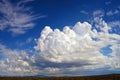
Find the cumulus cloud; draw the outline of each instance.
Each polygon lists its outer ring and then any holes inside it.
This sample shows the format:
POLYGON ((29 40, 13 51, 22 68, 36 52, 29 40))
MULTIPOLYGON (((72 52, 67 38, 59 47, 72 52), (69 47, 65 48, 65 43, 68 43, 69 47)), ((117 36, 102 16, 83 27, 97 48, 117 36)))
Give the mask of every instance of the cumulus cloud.
POLYGON ((0 3, 0 15, 1 13, 0 18, 0 24, 1 22, 0 26, 0 30, 7 30, 8 32, 12 32, 14 34, 23 34, 28 30, 34 27, 35 23, 33 21, 39 18, 42 18, 46 16, 41 16, 33 15, 33 12, 32 12, 30 7, 26 7, 25 4, 28 4, 26 3, 30 2, 34 0, 22 0, 18 2, 15 4, 12 3, 8 0, 2 0, 0 3))
POLYGON ((28 57, 30 56, 24 51, 14 50, 12 50, 1 44, 0 45, 0 54, 1 58, 0 63, 0 75, 7 76, 24 76, 33 75, 37 74, 37 69, 33 66, 29 65, 34 62, 33 61, 32 57, 28 57))
MULTIPOLYGON (((51 26, 46 26, 42 31, 40 37, 36 40, 37 44, 34 48, 35 48, 33 55, 28 55, 30 54, 23 50, 14 50, 10 49, 3 45, 0 45, 0 56, 2 56, 0 62, 0 71, 1 75, 19 75, 23 76, 28 75, 36 75, 57 76, 70 75, 75 73, 79 71, 80 74, 85 71, 92 70, 100 69, 105 69, 111 71, 119 71, 120 69, 119 59, 120 55, 119 56, 120 48, 120 35, 113 33, 109 33, 110 27, 101 17, 95 17, 94 22, 95 20, 95 25, 97 25, 98 29, 92 27, 94 26, 92 25, 87 22, 78 22, 71 28, 68 26, 64 26, 63 30, 55 29, 54 30, 49 27, 51 26), (111 44, 110 48, 113 52, 109 53, 110 56, 105 55, 99 50, 111 44)), ((31 42, 31 39, 28 39, 28 42, 31 42)))
POLYGON ((120 34, 119 30, 120 32, 120 21, 111 21, 113 22, 109 22, 108 24, 111 28, 110 32, 117 32, 115 33, 120 34))
POLYGON ((119 64, 120 58, 119 59, 120 55, 119 52, 120 54, 120 44, 114 44, 111 48, 113 51, 111 55, 113 57, 112 60, 113 61, 112 64, 112 69, 117 69, 115 70, 120 71, 120 62, 119 64))
MULTIPOLYGON (((104 68, 110 66, 108 67, 112 67, 113 64, 111 63, 115 62, 119 63, 119 59, 115 60, 113 58, 117 59, 113 55, 112 58, 108 56, 103 55, 100 51, 100 49, 108 45, 111 45, 112 47, 116 44, 120 41, 120 36, 116 34, 111 34, 107 31, 109 30, 108 27, 107 23, 103 20, 101 18, 100 22, 101 22, 99 26, 101 30, 100 32, 95 29, 92 30, 92 25, 87 22, 82 23, 80 22, 76 23, 74 27, 72 29, 68 26, 65 26, 61 32, 59 29, 55 29, 53 30, 48 26, 45 27, 41 33, 40 39, 39 37, 38 39, 37 46, 35 46, 35 49, 40 51, 40 56, 47 64, 43 64, 45 65, 43 66, 46 67, 49 62, 52 69, 52 67, 58 68, 63 71, 79 70, 83 69, 84 70, 91 69, 104 68), (93 38, 99 39, 97 40, 99 41, 94 40, 93 38), (102 28, 101 26, 102 24, 102 28)), ((116 55, 113 50, 112 54, 116 55)), ((110 48, 112 49, 114 48, 110 48)))

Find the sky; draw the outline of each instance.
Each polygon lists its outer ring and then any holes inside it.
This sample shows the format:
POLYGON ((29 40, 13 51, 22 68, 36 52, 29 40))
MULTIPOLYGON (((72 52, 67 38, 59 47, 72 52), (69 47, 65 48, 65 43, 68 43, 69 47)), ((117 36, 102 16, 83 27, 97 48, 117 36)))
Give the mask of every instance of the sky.
POLYGON ((116 73, 120 74, 120 0, 81 0, 0 0, 0 75, 5 76, 37 76, 35 75, 44 76, 80 76, 93 75, 112 74, 116 74, 116 73))

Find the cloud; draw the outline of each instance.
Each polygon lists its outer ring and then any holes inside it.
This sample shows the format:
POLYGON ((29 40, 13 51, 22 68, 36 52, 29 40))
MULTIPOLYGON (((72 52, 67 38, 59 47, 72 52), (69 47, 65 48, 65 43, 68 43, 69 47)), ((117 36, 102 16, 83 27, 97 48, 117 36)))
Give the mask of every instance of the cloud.
POLYGON ((120 62, 119 64, 120 58, 119 59, 120 55, 119 52, 120 54, 120 44, 116 44, 111 47, 111 48, 113 51, 111 55, 113 57, 112 60, 113 61, 112 64, 112 68, 110 69, 117 69, 115 70, 119 72, 120 70, 120 62))
POLYGON ((109 22, 108 25, 111 27, 119 27, 120 29, 120 21, 111 21, 113 22, 109 22))
POLYGON ((12 3, 8 0, 2 0, 0 3, 0 15, 1 13, 0 20, 0 24, 1 22, 0 26, 0 30, 5 30, 9 32, 12 32, 14 34, 23 34, 28 30, 34 27, 35 25, 35 23, 33 21, 37 19, 45 17, 46 16, 41 16, 33 15, 33 11, 32 13, 31 8, 26 6, 27 3, 31 1, 34 1, 32 0, 22 0, 18 2, 15 4, 12 3))
MULTIPOLYGON (((71 71, 86 70, 104 68, 109 67, 108 69, 109 71, 112 67, 113 69, 113 62, 118 63, 119 63, 119 59, 117 59, 118 57, 113 56, 111 57, 103 55, 100 51, 102 48, 108 45, 111 45, 112 47, 118 43, 120 40, 120 36, 116 34, 110 34, 108 30, 109 30, 107 23, 104 20, 100 19, 99 22, 100 23, 99 26, 101 30, 100 32, 95 29, 92 30, 92 25, 87 22, 82 23, 80 22, 76 23, 74 27, 71 30, 69 26, 64 27, 62 31, 58 30, 60 29, 55 29, 53 30, 48 26, 45 27, 41 33, 41 35, 37 42, 37 46, 35 46, 35 49, 39 51, 40 51, 40 59, 41 57, 42 61, 45 61, 43 67, 46 68, 49 66, 50 67, 48 70, 52 68, 57 68, 58 73, 60 71, 64 73, 67 71, 67 72, 71 71), (99 40, 97 41, 92 38, 96 38, 99 40), (118 60, 114 60, 114 58, 116 59, 118 60), (102 28, 101 26, 102 24, 102 28)), ((110 48, 114 51, 110 54, 112 55, 116 55, 115 50, 112 48, 110 48)), ((120 66, 117 67, 120 68, 120 66)), ((115 66, 114 69, 116 69, 115 66)), ((114 65, 116 65, 115 63, 114 65)), ((40 66, 42 66, 41 64, 40 66)))
POLYGON ((120 34, 119 30, 120 32, 120 21, 111 21, 113 22, 109 22, 108 24, 111 28, 110 32, 115 32, 119 34, 120 34))
POLYGON ((5 46, 1 44, 0 45, 0 53, 1 57, 0 64, 0 75, 7 76, 24 76, 33 75, 37 74, 37 72, 34 66, 32 66, 29 64, 33 61, 32 60, 25 51, 21 50, 22 51, 17 50, 13 50, 9 49, 5 46))
MULTIPOLYGON (((95 70, 99 71, 104 70, 111 71, 119 71, 120 69, 119 59, 120 55, 119 56, 120 48, 120 35, 113 33, 109 33, 109 27, 107 23, 100 17, 95 17, 98 18, 94 20, 95 25, 97 25, 98 29, 92 27, 94 26, 92 25, 87 22, 78 22, 71 28, 68 26, 64 26, 63 30, 55 29, 54 30, 49 27, 51 26, 46 26, 42 31, 40 36, 37 40, 36 38, 37 45, 33 47, 36 49, 34 50, 32 55, 30 55, 28 51, 22 50, 18 50, 14 49, 14 50, 8 48, 4 45, 0 44, 0 75, 23 76, 37 75, 56 76, 60 76, 77 74, 84 75, 81 73, 88 73, 85 71, 95 71, 95 70), (113 51, 112 52, 108 54, 111 56, 104 55, 100 50, 107 46, 110 45, 110 49, 113 51)), ((26 40, 29 44, 30 43, 32 39, 30 38, 26 40)))
POLYGON ((120 5, 119 4, 118 9, 120 9, 120 5))
POLYGON ((111 28, 109 27, 107 23, 103 20, 104 12, 105 11, 99 10, 95 10, 97 11, 93 11, 93 20, 91 20, 92 28, 98 31, 99 32, 103 32, 108 33, 111 28))
POLYGON ((84 14, 88 14, 88 12, 84 10, 81 10, 80 13, 84 14))
POLYGON ((102 10, 97 10, 93 12, 93 16, 96 17, 103 17, 104 15, 104 11, 102 10))
POLYGON ((29 45, 34 42, 34 39, 31 37, 30 37, 27 39, 22 41, 18 41, 14 44, 18 47, 22 47, 28 45, 30 46, 28 47, 32 47, 29 45))
POLYGON ((111 3, 111 1, 109 1, 105 2, 106 5, 110 5, 111 3))
POLYGON ((113 16, 111 15, 119 14, 119 10, 114 10, 116 11, 109 11, 105 14, 108 16, 113 16))

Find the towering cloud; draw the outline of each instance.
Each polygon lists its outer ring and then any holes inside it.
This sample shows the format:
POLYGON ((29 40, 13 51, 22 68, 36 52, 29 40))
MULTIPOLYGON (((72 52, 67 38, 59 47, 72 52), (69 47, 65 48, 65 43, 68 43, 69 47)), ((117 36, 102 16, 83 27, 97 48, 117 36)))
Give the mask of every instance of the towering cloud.
MULTIPOLYGON (((101 19, 100 18, 100 23, 97 25, 99 26, 101 30, 99 31, 95 30, 97 29, 92 29, 91 24, 90 24, 87 22, 82 23, 80 22, 76 23, 74 27, 71 30, 69 26, 64 27, 62 31, 58 30, 60 29, 55 29, 53 30, 48 26, 45 27, 41 33, 41 35, 39 39, 38 38, 37 46, 35 46, 35 49, 40 51, 40 57, 46 61, 53 63, 62 64, 64 64, 64 67, 68 69, 72 69, 70 68, 74 66, 74 68, 76 67, 80 69, 81 68, 89 69, 104 68, 110 66, 108 67, 112 67, 113 62, 117 62, 117 64, 119 60, 117 61, 113 60, 114 56, 111 57, 104 55, 100 52, 101 48, 105 47, 108 45, 114 46, 115 45, 120 41, 120 36, 116 34, 110 34, 108 30, 109 30, 108 27, 107 23, 101 19), (71 65, 68 67, 69 63, 71 65), (103 26, 100 26, 101 25, 103 26)), ((113 51, 113 53, 109 55, 116 55, 113 51)), ((55 65, 51 66, 54 67, 55 65)), ((113 49, 112 47, 111 49, 113 49)), ((118 67, 120 67, 119 65, 118 67)))
POLYGON ((0 62, 0 73, 4 75, 11 75, 16 76, 14 75, 19 75, 23 76, 23 74, 26 75, 33 75, 40 74, 49 76, 52 75, 67 75, 76 74, 76 72, 79 74, 82 74, 82 72, 86 71, 103 69, 111 71, 120 71, 120 62, 119 64, 120 58, 119 60, 120 54, 119 56, 120 50, 120 43, 119 45, 120 40, 120 36, 117 34, 109 33, 109 28, 106 22, 101 19, 97 19, 96 22, 96 23, 100 22, 97 25, 100 30, 94 29, 91 24, 90 24, 87 22, 82 22, 84 23, 78 22, 71 29, 69 26, 65 26, 61 32, 59 29, 52 29, 48 26, 45 27, 42 31, 40 36, 37 40, 37 45, 33 48, 35 48, 34 54, 32 55, 28 55, 30 54, 23 50, 13 50, 9 49, 3 45, 0 45, 0 55, 2 56, 0 62), (108 55, 110 56, 104 54, 108 54, 106 53, 101 52, 101 49, 109 45, 111 46, 109 48, 113 51, 108 55))

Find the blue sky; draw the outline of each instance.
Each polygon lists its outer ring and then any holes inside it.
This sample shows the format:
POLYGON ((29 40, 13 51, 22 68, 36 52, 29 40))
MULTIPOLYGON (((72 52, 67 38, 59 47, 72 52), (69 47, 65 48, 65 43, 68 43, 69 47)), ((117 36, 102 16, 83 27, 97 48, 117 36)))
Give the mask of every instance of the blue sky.
POLYGON ((49 76, 54 75, 54 76, 75 75, 92 75, 97 74, 116 73, 120 73, 120 66, 119 62, 120 52, 120 0, 99 0, 98 1, 92 0, 89 1, 85 0, 28 0, 19 0, 21 1, 13 0, 1 0, 0 3, 0 54, 1 52, 0 59, 0 75, 22 76, 27 75, 45 75, 49 76))

